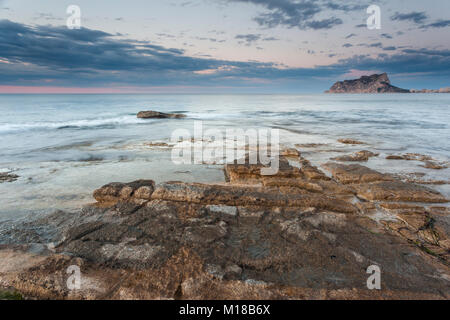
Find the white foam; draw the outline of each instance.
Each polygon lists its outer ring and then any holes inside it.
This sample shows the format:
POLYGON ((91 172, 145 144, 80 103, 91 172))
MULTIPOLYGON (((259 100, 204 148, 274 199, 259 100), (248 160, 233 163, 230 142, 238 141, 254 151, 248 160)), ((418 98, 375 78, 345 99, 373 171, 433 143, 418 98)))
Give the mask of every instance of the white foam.
POLYGON ((54 122, 39 122, 16 124, 0 124, 0 132, 4 133, 11 132, 23 131, 32 130, 42 130, 55 129, 67 127, 93 127, 107 125, 121 125, 146 123, 150 120, 146 120, 140 119, 135 116, 120 116, 118 117, 105 118, 89 119, 84 119, 68 121, 54 122))

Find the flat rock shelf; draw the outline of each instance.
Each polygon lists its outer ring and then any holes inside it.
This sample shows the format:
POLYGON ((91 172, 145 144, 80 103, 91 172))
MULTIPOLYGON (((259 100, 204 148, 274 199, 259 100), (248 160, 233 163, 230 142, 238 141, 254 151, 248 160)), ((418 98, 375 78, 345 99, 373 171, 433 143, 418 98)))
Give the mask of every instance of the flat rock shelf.
POLYGON ((227 183, 208 184, 176 182, 155 183, 151 180, 141 180, 129 183, 110 183, 93 192, 96 202, 76 212, 57 212, 34 221, 21 224, 10 230, 10 238, 22 240, 0 246, 0 285, 20 292, 24 297, 52 299, 450 299, 449 237, 450 227, 448 200, 438 192, 428 187, 402 181, 391 175, 373 170, 359 164, 328 163, 323 166, 330 174, 313 165, 298 152, 287 150, 281 158, 278 174, 271 176, 261 175, 262 164, 228 164, 223 167, 227 183), (366 269, 372 265, 380 266, 382 290, 368 290, 366 269), (68 290, 66 283, 68 266, 79 265, 81 272, 81 286, 79 290, 68 290), (293 158, 300 166, 290 165, 293 158))

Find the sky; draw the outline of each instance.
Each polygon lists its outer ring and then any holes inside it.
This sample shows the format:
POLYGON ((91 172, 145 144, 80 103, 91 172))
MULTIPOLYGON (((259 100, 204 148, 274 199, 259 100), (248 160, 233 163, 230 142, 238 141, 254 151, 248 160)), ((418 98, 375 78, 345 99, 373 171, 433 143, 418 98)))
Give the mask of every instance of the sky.
POLYGON ((375 73, 387 72, 393 85, 409 89, 450 87, 450 1, 446 0, 229 0, 139 0, 0 0, 0 93, 318 93, 327 90, 335 81, 354 78, 375 73), (366 20, 370 17, 366 9, 371 5, 379 5, 381 16, 381 29, 368 29, 366 20), (71 29, 67 27, 69 5, 77 5, 81 12, 81 29, 71 29))

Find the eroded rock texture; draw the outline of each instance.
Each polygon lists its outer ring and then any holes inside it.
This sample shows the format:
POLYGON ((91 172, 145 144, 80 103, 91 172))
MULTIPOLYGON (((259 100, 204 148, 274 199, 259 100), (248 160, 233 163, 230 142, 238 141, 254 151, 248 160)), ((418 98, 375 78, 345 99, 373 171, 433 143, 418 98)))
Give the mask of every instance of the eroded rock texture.
POLYGON ((290 151, 289 156, 297 158, 299 166, 292 166, 286 158, 281 158, 279 173, 273 176, 261 176, 262 165, 227 164, 224 171, 229 182, 222 184, 209 184, 170 182, 155 185, 151 180, 143 180, 131 183, 112 183, 94 191, 94 197, 98 202, 74 213, 61 212, 16 228, 14 233, 26 228, 45 226, 55 231, 43 235, 36 231, 30 245, 11 244, 0 249, 0 285, 15 288, 27 296, 40 298, 101 299, 415 299, 449 299, 450 272, 448 260, 450 246, 448 208, 442 205, 447 200, 436 191, 399 181, 392 177, 358 165, 326 164, 333 177, 328 176, 300 155, 290 151), (368 290, 366 269, 371 265, 378 265, 382 271, 382 290, 368 290), (80 266, 82 278, 80 290, 68 290, 66 283, 68 276, 65 270, 72 265, 80 266), (51 237, 53 245, 46 245, 51 237))

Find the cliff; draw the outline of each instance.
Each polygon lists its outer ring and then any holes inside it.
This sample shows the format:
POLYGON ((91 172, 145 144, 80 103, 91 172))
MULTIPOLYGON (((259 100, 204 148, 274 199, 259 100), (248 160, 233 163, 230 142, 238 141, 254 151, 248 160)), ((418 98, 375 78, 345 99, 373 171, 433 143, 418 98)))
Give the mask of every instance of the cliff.
POLYGON ((399 88, 392 85, 386 72, 382 74, 376 74, 369 76, 364 76, 358 79, 352 80, 339 81, 334 84, 326 93, 409 93, 409 90, 399 88))

